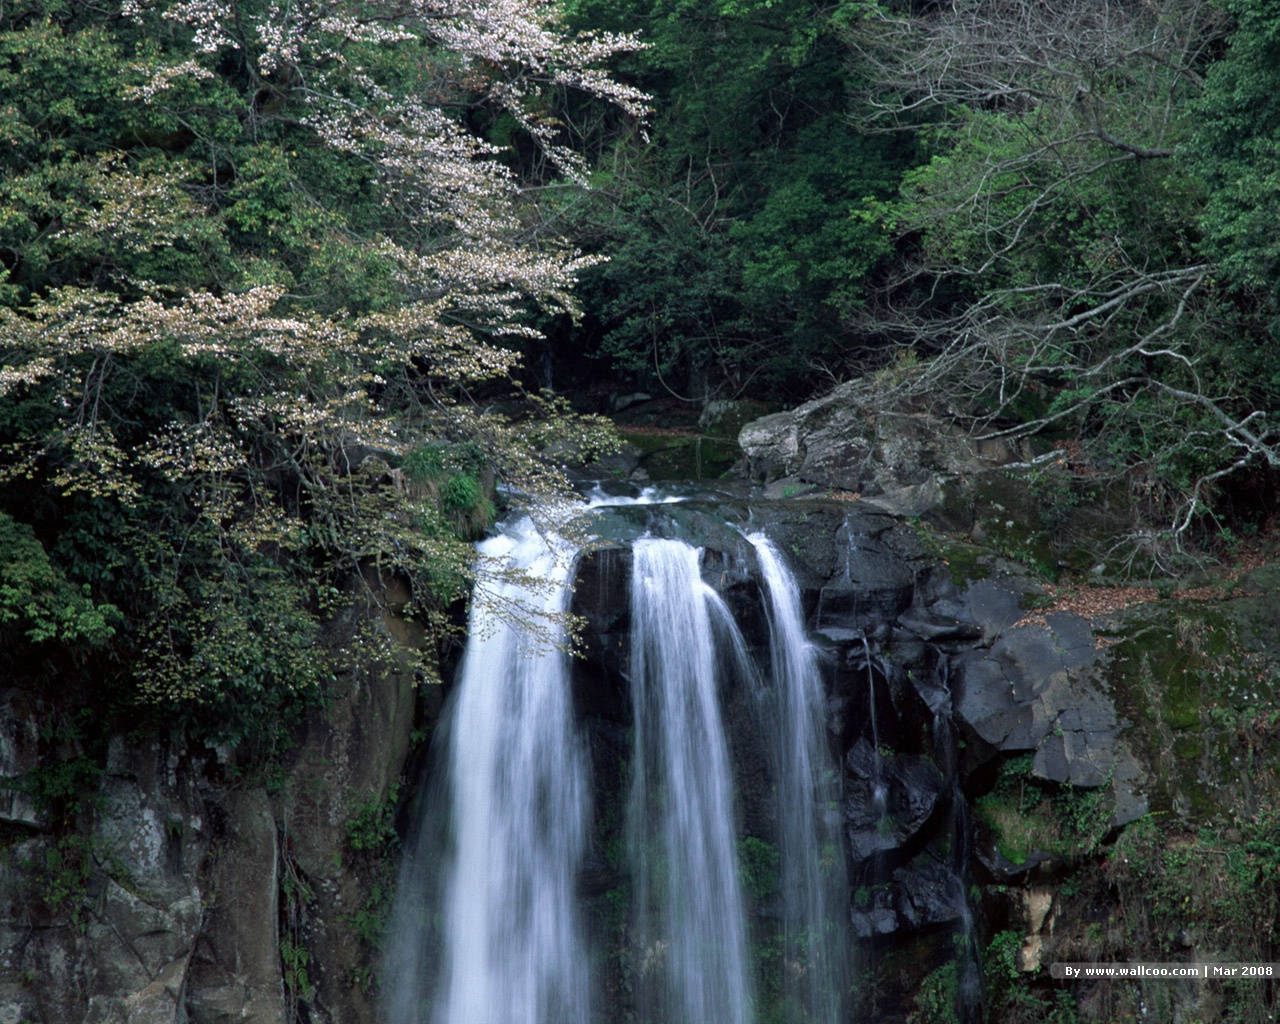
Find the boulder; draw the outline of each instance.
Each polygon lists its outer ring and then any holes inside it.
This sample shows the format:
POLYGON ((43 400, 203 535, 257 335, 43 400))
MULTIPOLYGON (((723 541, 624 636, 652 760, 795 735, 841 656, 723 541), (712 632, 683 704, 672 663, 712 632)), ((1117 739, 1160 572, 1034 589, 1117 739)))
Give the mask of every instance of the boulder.
MULTIPOLYGON (((998 752, 1035 751, 1032 774, 1042 780, 1084 788, 1111 787, 1114 826, 1135 820, 1147 811, 1147 803, 1140 793, 1145 775, 1121 736, 1124 726, 1100 681, 1099 656, 1088 622, 1075 614, 1059 613, 1048 616, 1044 625, 1020 625, 1001 633, 990 647, 961 652, 952 661, 952 692, 956 717, 962 728, 998 752)), ((971 606, 980 607, 985 629, 996 629, 1013 614, 998 596, 998 588, 988 587, 986 596, 971 597, 971 606)))
POLYGON ((863 404, 866 386, 861 380, 844 383, 828 394, 789 411, 766 416, 743 425, 738 437, 751 477, 766 481, 789 476, 801 482, 859 492, 866 496, 885 495, 890 511, 919 515, 941 501, 940 477, 978 472, 1017 460, 1018 452, 1004 441, 974 441, 953 425, 922 411, 892 412, 874 411, 863 404))
POLYGON ((942 772, 934 765, 922 758, 899 754, 884 755, 861 737, 845 757, 848 774, 845 790, 846 833, 854 860, 865 860, 878 854, 904 847, 925 828, 933 816, 946 785, 942 772))

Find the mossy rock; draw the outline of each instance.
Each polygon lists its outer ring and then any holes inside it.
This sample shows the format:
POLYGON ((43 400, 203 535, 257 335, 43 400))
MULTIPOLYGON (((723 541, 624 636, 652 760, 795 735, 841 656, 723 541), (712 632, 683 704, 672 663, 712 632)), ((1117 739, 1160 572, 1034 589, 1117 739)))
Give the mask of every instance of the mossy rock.
POLYGON ((705 406, 698 420, 700 431, 709 437, 716 439, 731 440, 736 444, 736 439, 742 428, 748 423, 770 413, 774 409, 766 403, 754 400, 713 400, 705 406))
MULTIPOLYGON (((1152 810, 1175 812, 1184 816, 1216 818, 1250 798, 1244 778, 1256 745, 1280 726, 1280 610, 1274 590, 1253 595, 1223 602, 1167 600, 1136 607, 1121 616, 1112 632, 1112 645, 1104 676, 1120 713, 1134 724, 1125 737, 1152 774, 1152 810)), ((1280 580, 1280 573, 1258 579, 1280 580)))
POLYGON ((1013 473, 988 473, 982 478, 975 489, 975 518, 973 537, 1011 560, 1027 566, 1043 576, 1053 579, 1057 576, 1057 558, 1041 515, 1041 502, 1025 478, 1013 473))
POLYGON ((636 449, 639 455, 639 465, 653 481, 712 480, 722 478, 742 456, 736 441, 712 438, 701 434, 684 436, 627 430, 621 427, 618 434, 629 445, 636 449))

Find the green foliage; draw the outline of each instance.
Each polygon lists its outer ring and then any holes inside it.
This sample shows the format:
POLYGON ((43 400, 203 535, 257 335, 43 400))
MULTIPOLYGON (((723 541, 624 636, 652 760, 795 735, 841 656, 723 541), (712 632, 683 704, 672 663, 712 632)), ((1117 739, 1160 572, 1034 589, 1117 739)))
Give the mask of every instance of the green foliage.
MULTIPOLYGON (((220 571, 192 578, 186 586, 171 586, 157 591, 153 614, 142 628, 140 638, 144 661, 137 672, 142 692, 155 700, 174 703, 195 702, 219 705, 229 713, 237 703, 270 700, 274 691, 299 692, 315 691, 332 676, 332 667, 314 656, 320 645, 318 618, 308 605, 305 586, 271 560, 248 555, 243 565, 229 560, 215 565, 220 571)), ((165 576, 162 565, 154 567, 158 587, 165 576)))
POLYGON ((40 814, 55 837, 61 838, 72 834, 80 823, 82 812, 98 806, 100 782, 105 770, 101 766, 104 738, 99 732, 96 708, 83 707, 73 714, 54 714, 40 728, 40 744, 43 756, 33 768, 21 776, 0 781, 0 787, 15 790, 26 795, 40 814))
POLYGON ((1174 949, 1181 927, 1194 927, 1203 940, 1218 943, 1240 960, 1270 960, 1274 950, 1270 924, 1280 906, 1280 878, 1276 878, 1280 855, 1280 814, 1268 803, 1254 819, 1241 823, 1238 837, 1227 838, 1222 831, 1207 826, 1189 835, 1171 823, 1163 826, 1150 817, 1125 831, 1116 842, 1108 863, 1108 876, 1118 893, 1126 913, 1137 915, 1144 941, 1154 941, 1162 952, 1174 949))
POLYGON ((995 934, 986 947, 983 957, 985 1015, 987 1020, 1006 1022, 1010 1024, 1079 1024, 1081 1019, 1073 990, 1051 990, 1030 987, 1033 975, 1018 970, 1018 955, 1022 945, 1022 936, 1014 931, 1005 930, 995 934))
POLYGON ((362 901, 344 921, 367 952, 363 964, 353 968, 350 981, 367 992, 374 992, 380 981, 378 970, 383 941, 394 903, 396 866, 394 854, 398 851, 400 842, 394 824, 400 786, 393 783, 383 800, 371 799, 354 804, 346 826, 346 864, 361 876, 365 895, 362 901))
POLYGON ((1203 176, 1209 191, 1202 219, 1206 243, 1217 258, 1224 274, 1239 286, 1260 292, 1273 306, 1280 297, 1280 242, 1274 228, 1280 209, 1277 199, 1280 159, 1280 17, 1272 5, 1229 0, 1220 5, 1238 21, 1225 54, 1206 70, 1204 94, 1195 102, 1196 123, 1187 148, 1193 163, 1203 176))
POLYGON ((622 38, 572 45, 545 4, 508 3, 482 33, 465 4, 449 31, 391 10, 344 3, 314 17, 235 0, 216 18, 194 5, 161 2, 112 11, 58 0, 25 0, 0 15, 0 510, 0 629, 6 653, 46 681, 89 683, 113 710, 153 709, 199 734, 262 753, 279 747, 298 711, 369 653, 326 629, 377 612, 381 588, 352 582, 399 578, 412 592, 404 612, 441 640, 452 625, 442 606, 466 592, 473 556, 469 542, 492 523, 495 478, 530 496, 563 494, 567 484, 552 452, 588 452, 606 441, 599 421, 578 421, 561 403, 526 397, 516 414, 476 406, 519 391, 514 343, 537 335, 536 323, 576 313, 571 287, 589 261, 535 229, 539 212, 519 194, 507 162, 478 138, 460 110, 507 121, 510 142, 576 174, 580 163, 542 116, 548 82, 572 89, 578 102, 612 101, 634 114, 639 98, 589 66, 630 45, 622 38), (495 38, 522 40, 498 55, 495 38))
MULTIPOLYGON (((1115 844, 1105 867, 1116 905, 1113 920, 1123 927, 1122 939, 1129 948, 1144 950, 1144 958, 1172 960, 1185 953, 1184 937, 1193 936, 1197 947, 1215 949, 1224 961, 1273 962, 1278 954, 1274 924, 1280 905, 1280 816, 1274 804, 1274 795, 1268 792, 1253 815, 1227 828, 1203 827, 1191 832, 1175 821, 1149 816, 1125 829, 1115 844)), ((1276 1013, 1276 994, 1266 986, 1225 986, 1222 1020, 1265 1021, 1276 1013)), ((1259 772, 1256 776, 1266 788, 1270 784, 1259 772)))
POLYGON ((42 861, 28 866, 34 869, 37 878, 36 891, 44 903, 53 914, 67 918, 77 930, 83 932, 89 924, 88 887, 94 868, 92 841, 81 835, 67 834, 45 846, 42 861))
POLYGON ((602 156, 592 198, 571 210, 582 243, 611 257, 582 278, 588 345, 626 372, 694 399, 711 390, 776 396, 778 385, 799 389, 814 373, 813 361, 831 360, 842 341, 842 316, 859 302, 863 281, 889 249, 889 237, 873 210, 893 193, 907 151, 882 136, 859 136, 845 125, 846 75, 835 9, 806 0, 702 5, 664 0, 628 0, 623 4, 576 0, 568 9, 578 25, 644 25, 649 48, 627 59, 626 70, 654 96, 653 144, 642 147, 625 125, 595 129, 602 156))
POLYGON ((1058 786, 1032 778, 1033 754, 1025 754, 1005 759, 994 789, 977 800, 978 816, 994 835, 1000 854, 1013 864, 1022 864, 1033 854, 1039 852, 1070 860, 1094 853, 1109 830, 1110 800, 1108 787, 1083 789, 1066 784, 1058 786))
POLYGON ((775 846, 755 837, 748 836, 738 841, 739 874, 743 887, 758 904, 778 892, 780 883, 780 853, 775 846))
POLYGON ((1001 931, 993 936, 986 946, 983 958, 984 973, 989 986, 998 986, 1017 979, 1019 975, 1017 959, 1022 946, 1022 936, 1016 931, 1001 931))
POLYGON ((449 466, 448 450, 437 442, 415 448, 407 454, 403 462, 403 469, 410 480, 419 483, 428 483, 436 481, 445 473, 449 466))
POLYGON ((1269 215, 1232 189, 1264 190, 1274 162, 1253 141, 1271 131, 1274 92, 1262 25, 1275 17, 1246 2, 1229 8, 1247 13, 1226 56, 1217 61, 1227 23, 1211 5, 1162 0, 1158 3, 1097 9, 1097 34, 1079 32, 1085 7, 1048 8, 1025 24, 985 5, 944 5, 935 9, 867 4, 850 28, 858 103, 850 113, 860 123, 912 130, 929 159, 904 175, 899 197, 881 217, 898 242, 897 259, 876 299, 854 313, 855 324, 917 353, 918 364, 886 389, 868 381, 862 398, 883 411, 929 408, 980 435, 1005 438, 1043 434, 1084 454, 1075 472, 1092 480, 1127 480, 1137 515, 1159 525, 1142 531, 1133 556, 1168 568, 1214 528, 1222 479, 1276 464, 1274 431, 1265 418, 1277 403, 1275 346, 1262 342, 1248 295, 1224 295, 1219 268, 1247 288, 1273 279, 1261 238, 1269 215), (1243 251, 1259 257, 1253 271, 1236 273, 1243 251))
POLYGON ((308 972, 311 954, 302 946, 287 939, 283 939, 280 944, 280 955, 283 966, 283 976, 285 985, 289 993, 291 1001, 308 1000, 312 997, 314 990, 308 972))
POLYGON ((28 795, 39 810, 48 815, 55 828, 66 831, 72 827, 81 810, 97 801, 98 785, 104 771, 96 760, 86 755, 81 754, 68 758, 48 761, 30 772, 16 787, 28 795))
MULTIPOLYGON (((388 877, 390 872, 383 869, 370 885, 365 900, 347 920, 347 924, 357 939, 371 950, 381 951, 394 903, 395 889, 394 882, 388 877)), ((373 992, 380 982, 377 967, 370 962, 354 969, 352 981, 365 992, 373 992)))
POLYGON ((386 853, 398 844, 399 838, 394 827, 395 813, 399 795, 399 785, 393 785, 385 798, 381 800, 372 800, 357 804, 346 826, 347 844, 350 850, 359 854, 374 855, 386 853))
POLYGON ((925 978, 915 996, 914 1010, 908 1019, 912 1024, 961 1024, 957 1009, 958 989, 958 964, 952 960, 931 972, 925 978))
POLYGON ((464 473, 458 473, 449 477, 440 491, 440 502, 442 510, 458 524, 460 534, 465 538, 474 539, 483 533, 492 522, 493 507, 477 477, 464 473))
POLYGON ((1204 91, 1194 105, 1195 127, 1187 143, 1187 161, 1203 179, 1207 194, 1198 218, 1205 251, 1214 259, 1220 276, 1215 282, 1215 294, 1223 319, 1240 323, 1223 331, 1216 354, 1225 373, 1252 397, 1251 408, 1273 420, 1280 405, 1280 348, 1275 344, 1280 327, 1280 244, 1273 226, 1280 215, 1278 161, 1280 154, 1280 102, 1277 97, 1280 50, 1280 17, 1271 5, 1229 1, 1221 5, 1236 21, 1225 53, 1206 70, 1204 91))
POLYGON ((92 599, 92 587, 86 582, 75 588, 53 562, 31 528, 0 511, 0 627, 15 623, 28 641, 38 644, 48 641, 99 646, 112 639, 121 620, 119 609, 108 603, 97 604, 92 599))

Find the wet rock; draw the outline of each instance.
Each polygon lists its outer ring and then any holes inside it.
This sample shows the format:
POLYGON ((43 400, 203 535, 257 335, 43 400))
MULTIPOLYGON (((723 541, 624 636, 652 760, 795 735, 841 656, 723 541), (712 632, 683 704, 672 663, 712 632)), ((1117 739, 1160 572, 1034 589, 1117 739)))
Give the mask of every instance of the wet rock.
POLYGON ((922 831, 933 815, 945 786, 943 774, 936 766, 922 758, 905 755, 883 756, 864 739, 859 739, 844 759, 849 774, 845 792, 846 833, 854 860, 865 860, 883 852, 903 847, 922 831))
POLYGON ((953 923, 964 919, 968 912, 964 902, 966 886, 949 864, 929 855, 923 855, 893 872, 893 881, 898 893, 897 912, 901 927, 917 931, 934 926, 953 923))
MULTIPOLYGON (((0 1019, 47 1024, 57 1021, 175 1023, 183 1019, 181 1003, 190 957, 202 923, 203 893, 197 875, 208 841, 202 802, 196 792, 187 751, 161 737, 130 746, 117 737, 105 753, 63 738, 45 761, 17 758, 8 764, 28 775, 57 763, 91 765, 80 773, 81 783, 97 782, 97 793, 81 795, 44 821, 45 812, 16 829, 11 821, 7 856, 0 861, 0 1019)), ((5 724, 11 736, 35 735, 55 711, 21 693, 0 699, 15 719, 5 724)))
MULTIPOLYGON (((290 784, 272 798, 272 811, 286 843, 280 850, 281 884, 299 894, 298 929, 292 940, 306 947, 309 991, 305 1009, 312 1024, 354 1024, 376 1017, 376 999, 367 987, 350 983, 354 973, 369 969, 377 955, 351 922, 368 897, 369 881, 347 863, 349 823, 382 807, 406 763, 417 705, 416 652, 427 642, 419 624, 385 615, 374 623, 398 643, 391 645, 392 657, 372 680, 357 674, 340 676, 331 683, 322 708, 312 709, 305 719, 298 746, 287 765, 290 784)), ((335 639, 343 628, 353 636, 361 618, 354 611, 349 620, 332 625, 335 639)))
POLYGON ((1095 659, 1091 637, 1086 648, 1072 641, 1078 638, 1074 616, 1058 616, 1056 625, 1071 625, 1065 645, 1059 638, 1057 630, 1036 626, 1023 626, 1003 634, 990 649, 960 653, 953 661, 955 708, 961 722, 991 744, 1004 751, 1033 750, 1054 730, 1079 732, 1094 737, 1090 755, 1097 754, 1096 744, 1113 741, 1118 730, 1118 719, 1110 700, 1098 690, 1090 677, 1077 671, 1095 659))
POLYGON ((701 432, 707 435, 724 439, 736 439, 743 426, 768 412, 765 404, 754 400, 711 400, 706 403, 699 416, 698 427, 701 432))
POLYGON ((853 936, 858 939, 871 939, 878 936, 886 936, 898 931, 900 927, 899 917, 893 905, 880 905, 881 894, 877 893, 873 904, 866 907, 854 906, 851 912, 851 923, 853 936))

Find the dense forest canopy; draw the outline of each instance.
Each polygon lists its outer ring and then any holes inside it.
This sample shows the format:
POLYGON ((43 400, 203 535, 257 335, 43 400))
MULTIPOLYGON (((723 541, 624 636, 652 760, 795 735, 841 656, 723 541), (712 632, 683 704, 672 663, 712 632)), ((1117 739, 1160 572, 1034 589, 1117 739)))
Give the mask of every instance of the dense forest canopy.
MULTIPOLYGON (((814 3, 795 0, 698 4, 658 0, 629 7, 624 22, 641 28, 651 47, 623 58, 629 76, 654 96, 653 145, 626 131, 600 145, 598 183, 577 229, 584 246, 613 257, 584 274, 585 347, 652 387, 693 400, 740 395, 805 398, 831 381, 862 380, 855 394, 870 412, 926 412, 975 436, 1021 441, 1029 459, 1060 450, 1094 480, 1128 486, 1139 510, 1133 549, 1165 566, 1221 528, 1248 526, 1248 505, 1269 492, 1278 454, 1273 426, 1280 372, 1275 354, 1274 93, 1276 18, 1253 5, 1187 0, 1097 4, 1086 0, 814 3)), ((627 6, 579 0, 570 8, 583 24, 607 24, 627 6)))
POLYGON ((570 388, 594 375, 699 402, 718 396, 801 400, 839 380, 860 379, 868 411, 923 410, 976 434, 1026 440, 1029 455, 1063 449, 1091 474, 1126 481, 1148 517, 1136 532, 1160 560, 1254 514, 1232 498, 1272 474, 1277 458, 1277 175, 1280 15, 1238 0, 876 2, 872 0, 386 0, 278 5, 257 0, 23 0, 0 8, 0 447, 0 626, 10 674, 34 652, 40 678, 107 680, 104 700, 175 707, 216 731, 248 738, 255 728, 237 709, 253 704, 264 722, 347 663, 313 656, 322 625, 352 603, 361 565, 406 577, 427 625, 469 581, 470 539, 490 523, 490 478, 530 493, 553 494, 562 481, 552 453, 587 453, 608 437, 557 399, 518 385, 525 351, 547 351, 570 388))
MULTIPOLYGON (((569 92, 641 117, 644 97, 601 72, 601 61, 635 44, 626 35, 563 32, 552 7, 531 0, 273 4, 248 1, 101 4, 36 0, 0 10, 0 264, 4 558, 0 605, 7 673, 96 681, 95 693, 175 707, 233 740, 265 727, 354 657, 351 649, 317 657, 321 623, 379 590, 352 594, 352 580, 397 574, 410 582, 418 618, 439 626, 438 609, 465 592, 472 556, 468 540, 490 523, 489 479, 544 496, 560 487, 559 468, 535 453, 554 445, 589 449, 603 435, 537 394, 505 414, 494 385, 514 386, 521 341, 535 335, 538 317, 575 314, 574 280, 592 262, 545 228, 489 131, 503 123, 568 180, 582 176, 583 162, 550 113, 548 96, 569 92)), ((377 632, 358 639, 363 662, 377 658, 377 632)))
POLYGON ((626 76, 652 94, 655 111, 648 135, 596 128, 591 136, 599 153, 593 191, 575 212, 575 236, 589 249, 611 257, 584 276, 582 296, 589 316, 584 346, 663 390, 691 399, 782 393, 799 402, 810 395, 816 381, 840 376, 854 360, 860 342, 842 325, 863 304, 871 274, 893 248, 879 213, 922 150, 907 136, 858 132, 848 125, 849 91, 856 78, 843 37, 858 10, 855 5, 803 1, 695 3, 682 0, 576 0, 568 6, 575 24, 637 28, 649 46, 623 60, 626 76))

